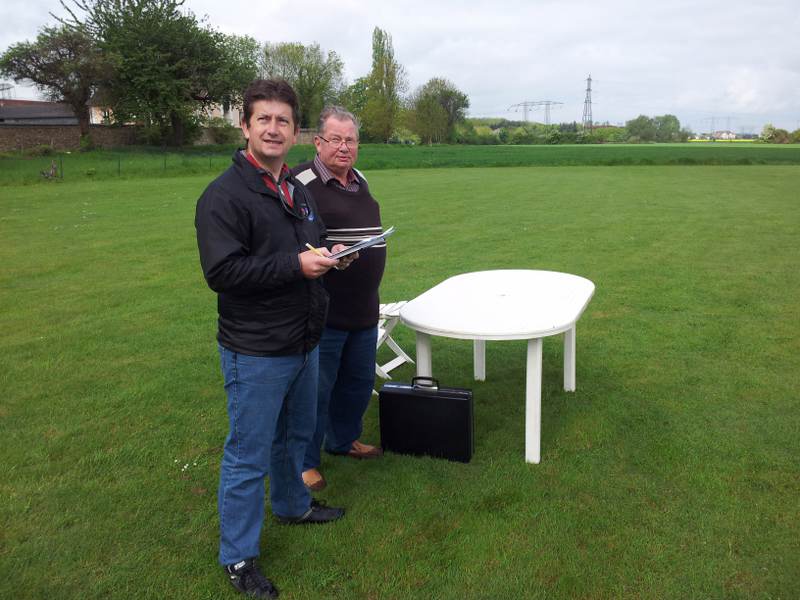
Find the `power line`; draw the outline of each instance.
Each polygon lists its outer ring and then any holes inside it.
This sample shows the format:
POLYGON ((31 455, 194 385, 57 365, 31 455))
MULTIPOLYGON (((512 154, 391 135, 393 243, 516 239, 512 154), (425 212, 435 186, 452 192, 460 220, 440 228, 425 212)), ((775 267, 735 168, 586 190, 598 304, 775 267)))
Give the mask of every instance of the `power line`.
POLYGON ((710 132, 709 137, 711 141, 715 141, 715 125, 716 119, 715 115, 710 117, 702 118, 701 121, 706 122, 710 121, 710 132))
POLYGON ((510 106, 507 110, 516 112, 521 108, 523 111, 525 121, 528 122, 528 110, 535 110, 543 106, 545 111, 545 124, 550 125, 550 111, 552 106, 563 105, 563 103, 561 102, 549 100, 541 100, 539 101, 526 101, 510 106))

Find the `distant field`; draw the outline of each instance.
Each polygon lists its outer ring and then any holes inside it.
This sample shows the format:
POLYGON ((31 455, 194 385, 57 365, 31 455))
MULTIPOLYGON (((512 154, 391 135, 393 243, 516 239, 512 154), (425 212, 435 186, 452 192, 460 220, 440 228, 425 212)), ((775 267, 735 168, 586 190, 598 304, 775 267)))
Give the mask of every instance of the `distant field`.
MULTIPOLYGON (((512 146, 469 146, 459 145, 411 146, 363 144, 360 151, 359 167, 364 170, 440 167, 551 166, 729 165, 775 165, 800 164, 800 145, 773 145, 750 143, 683 144, 512 146)), ((182 175, 217 173, 228 166, 233 148, 207 148, 197 147, 178 152, 130 148, 113 151, 97 151, 30 158, 14 156, 0 158, 0 185, 7 183, 28 183, 42 181, 41 171, 47 171, 54 160, 65 181, 143 177, 171 177, 182 175)), ((306 145, 294 147, 288 159, 291 166, 314 157, 314 146, 306 145)))
MULTIPOLYGON (((800 323, 799 166, 576 167, 368 170, 386 225, 396 225, 381 291, 383 300, 411 299, 447 277, 466 271, 505 268, 550 269, 578 274, 594 281, 597 291, 577 327, 577 391, 563 392, 561 338, 544 340, 541 465, 524 463, 525 342, 488 342, 486 382, 472 380, 472 348, 466 340, 433 339, 433 372, 444 384, 472 388, 475 396, 475 459, 469 464, 394 455, 362 462, 324 455, 322 467, 330 484, 320 497, 349 511, 342 521, 325 527, 287 528, 268 517, 262 541, 264 569, 288 600, 561 600, 771 600, 800 598, 800 323)), ((210 173, 191 176, 0 187, 0 457, 0 599, 237 599, 216 562, 218 468, 228 422, 215 342, 216 300, 200 273, 193 221, 196 199, 211 178, 210 173)), ((378 443, 378 410, 371 402, 362 439, 378 443)), ((413 334, 399 325, 395 339, 413 353, 413 334)), ((392 375, 409 382, 414 367, 405 364, 392 375)), ((579 148, 586 156, 615 148, 579 148)), ((485 156, 517 149, 481 148, 485 156)), ((535 148, 532 152, 569 151, 573 148, 535 148)))

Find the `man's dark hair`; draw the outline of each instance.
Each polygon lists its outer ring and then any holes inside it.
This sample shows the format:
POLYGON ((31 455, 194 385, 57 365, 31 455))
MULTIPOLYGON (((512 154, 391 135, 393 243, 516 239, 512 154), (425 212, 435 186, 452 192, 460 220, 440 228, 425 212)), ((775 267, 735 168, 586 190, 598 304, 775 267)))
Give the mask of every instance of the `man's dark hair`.
POLYGON ((243 118, 245 123, 249 125, 252 114, 252 106, 254 102, 261 100, 284 102, 290 106, 292 110, 292 116, 295 130, 299 129, 299 105, 296 93, 292 87, 284 79, 257 79, 250 83, 243 94, 243 118))

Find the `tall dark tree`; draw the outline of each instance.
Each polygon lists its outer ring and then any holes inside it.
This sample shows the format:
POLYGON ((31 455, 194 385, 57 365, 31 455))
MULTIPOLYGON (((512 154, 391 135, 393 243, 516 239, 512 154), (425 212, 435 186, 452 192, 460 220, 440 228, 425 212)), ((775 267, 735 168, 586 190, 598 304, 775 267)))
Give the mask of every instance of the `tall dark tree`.
POLYGON ((86 137, 90 135, 90 111, 88 103, 102 81, 108 79, 111 67, 85 27, 70 27, 62 25, 57 27, 46 27, 40 32, 35 41, 15 44, 0 56, 0 73, 17 81, 30 80, 52 101, 65 102, 72 108, 78 120, 81 136, 86 137))
POLYGON ((355 115, 358 119, 363 121, 364 113, 367 101, 368 77, 360 77, 354 81, 351 85, 344 87, 336 99, 336 103, 346 108, 355 115))
POLYGON ((185 143, 187 129, 198 122, 201 109, 221 100, 214 93, 214 77, 225 57, 215 32, 200 26, 192 12, 181 8, 184 0, 72 0, 85 15, 81 19, 70 9, 70 24, 89 29, 114 66, 114 76, 104 84, 105 98, 110 102, 116 121, 121 122, 135 120, 156 131, 163 140, 178 145, 185 143))
POLYGON ((334 100, 341 92, 343 85, 343 62, 333 50, 325 54, 317 43, 306 46, 299 43, 266 43, 261 58, 261 75, 265 77, 280 77, 289 82, 297 92, 300 105, 300 127, 313 127, 319 114, 324 106, 334 100))
POLYGON ((372 51, 372 68, 368 78, 367 99, 363 113, 364 127, 365 132, 370 138, 385 142, 389 140, 395 127, 401 104, 401 94, 405 91, 406 85, 405 69, 395 58, 390 34, 376 27, 373 32, 372 51))

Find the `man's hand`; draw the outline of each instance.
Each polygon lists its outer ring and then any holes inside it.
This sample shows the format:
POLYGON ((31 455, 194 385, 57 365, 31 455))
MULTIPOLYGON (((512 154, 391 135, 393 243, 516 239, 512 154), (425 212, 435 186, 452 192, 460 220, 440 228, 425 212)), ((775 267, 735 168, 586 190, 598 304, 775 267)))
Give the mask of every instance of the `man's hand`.
MULTIPOLYGON (((338 260, 338 264, 334 267, 338 270, 342 270, 347 268, 353 261, 359 257, 359 253, 355 252, 338 260)), ((332 248, 332 252, 336 253, 346 249, 348 247, 343 244, 338 244, 332 248)))
POLYGON ((310 279, 315 279, 323 275, 333 267, 338 265, 341 261, 333 259, 327 258, 331 253, 324 247, 311 251, 311 250, 300 253, 299 256, 302 272, 304 277, 310 279))

